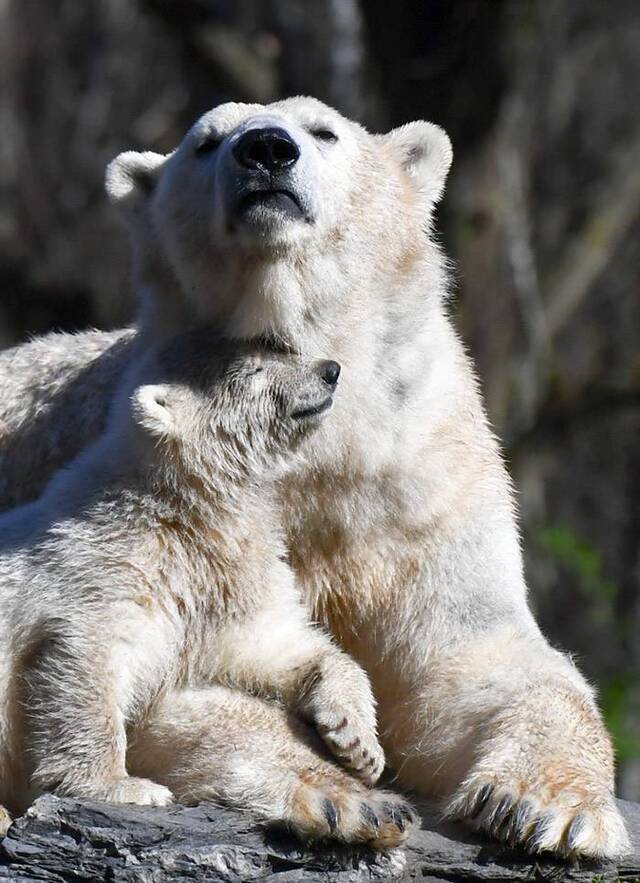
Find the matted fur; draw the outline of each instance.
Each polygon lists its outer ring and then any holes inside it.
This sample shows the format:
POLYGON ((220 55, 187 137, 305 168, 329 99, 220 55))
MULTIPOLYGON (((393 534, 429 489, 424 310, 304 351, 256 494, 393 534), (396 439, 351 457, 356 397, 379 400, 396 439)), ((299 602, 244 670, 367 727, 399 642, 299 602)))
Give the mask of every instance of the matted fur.
MULTIPOLYGON (((403 784, 443 798, 444 811, 530 848, 611 857, 627 849, 627 836, 613 799, 612 751, 591 690, 568 657, 553 650, 540 633, 528 608, 512 493, 499 451, 487 422, 472 369, 446 312, 446 264, 431 235, 434 202, 440 197, 451 158, 450 142, 439 128, 421 121, 377 137, 313 99, 295 98, 265 106, 227 103, 203 116, 171 155, 125 153, 108 168, 107 189, 130 229, 140 307, 137 343, 124 344, 117 334, 101 347, 141 347, 185 327, 214 318, 234 337, 266 335, 311 357, 329 354, 344 365, 344 380, 333 418, 311 440, 303 460, 279 486, 290 559, 311 610, 370 674, 377 699, 384 747, 403 784), (245 173, 234 163, 233 147, 245 130, 265 125, 283 127, 299 145, 300 157, 286 182, 296 194, 304 219, 292 219, 266 207, 243 218, 233 197, 245 187, 245 173), (329 128, 338 138, 330 142, 313 134, 329 128)), ((7 502, 35 496, 52 466, 69 458, 91 439, 109 395, 87 398, 86 373, 96 358, 96 337, 56 335, 0 356, 3 391, 0 451, 7 502), (43 397, 53 415, 59 401, 64 425, 37 418, 43 397), (47 370, 32 367, 36 351, 47 370)), ((155 750, 162 752, 162 730, 155 750)))

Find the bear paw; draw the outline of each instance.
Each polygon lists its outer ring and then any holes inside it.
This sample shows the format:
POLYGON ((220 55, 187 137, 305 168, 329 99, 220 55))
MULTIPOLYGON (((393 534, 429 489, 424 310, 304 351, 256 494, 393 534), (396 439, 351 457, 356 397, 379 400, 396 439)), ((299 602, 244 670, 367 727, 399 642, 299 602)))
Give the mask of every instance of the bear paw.
POLYGON ((349 771, 369 786, 374 785, 384 770, 385 762, 384 752, 378 741, 374 730, 361 722, 357 716, 348 713, 346 709, 341 707, 335 707, 315 712, 315 723, 317 730, 332 755, 349 771))
POLYGON ((5 836, 12 822, 11 816, 8 811, 4 807, 0 805, 0 838, 5 836))
POLYGON ((492 780, 475 778, 465 783, 447 806, 445 813, 448 818, 466 820, 475 828, 501 840, 511 846, 523 848, 533 853, 550 852, 565 857, 599 859, 616 859, 630 851, 630 842, 624 823, 612 797, 608 794, 594 797, 570 788, 557 792, 553 798, 545 798, 538 789, 513 788, 492 780))
POLYGON ((154 806, 166 806, 173 802, 172 792, 167 788, 148 779, 132 777, 124 777, 108 783, 98 785, 83 790, 82 796, 87 797, 103 802, 118 804, 132 804, 154 806))
POLYGON ((365 790, 354 781, 353 787, 326 784, 317 786, 302 782, 293 801, 288 826, 303 840, 334 839, 347 843, 362 843, 381 850, 388 850, 399 846, 406 841, 412 826, 416 824, 417 817, 413 809, 406 799, 395 793, 375 790, 365 790))

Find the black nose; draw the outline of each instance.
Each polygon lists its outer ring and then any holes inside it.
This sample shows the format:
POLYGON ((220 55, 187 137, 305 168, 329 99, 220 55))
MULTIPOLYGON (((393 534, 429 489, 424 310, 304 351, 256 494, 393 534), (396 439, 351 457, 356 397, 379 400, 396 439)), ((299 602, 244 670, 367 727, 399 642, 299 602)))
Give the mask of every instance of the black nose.
POLYGON ((341 370, 340 364, 334 361, 324 361, 319 364, 319 372, 322 379, 326 384, 332 388, 336 386, 341 370))
POLYGON ((238 163, 246 168, 254 170, 277 171, 295 164, 300 155, 300 150, 297 144, 284 129, 275 127, 248 130, 238 140, 233 148, 233 154, 238 163))

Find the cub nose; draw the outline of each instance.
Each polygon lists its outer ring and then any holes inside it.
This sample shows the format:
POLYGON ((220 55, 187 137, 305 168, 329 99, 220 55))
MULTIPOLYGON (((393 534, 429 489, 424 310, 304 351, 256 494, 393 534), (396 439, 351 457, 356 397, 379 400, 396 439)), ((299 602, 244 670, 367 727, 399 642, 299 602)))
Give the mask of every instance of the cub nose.
POLYGON ((294 164, 300 156, 300 149, 290 135, 282 128, 272 127, 251 129, 245 132, 238 140, 233 148, 233 154, 238 163, 248 169, 255 170, 276 171, 284 169, 294 164))
POLYGON ((319 371, 321 379, 331 388, 335 388, 341 371, 341 367, 340 364, 334 361, 323 361, 319 363, 319 371))

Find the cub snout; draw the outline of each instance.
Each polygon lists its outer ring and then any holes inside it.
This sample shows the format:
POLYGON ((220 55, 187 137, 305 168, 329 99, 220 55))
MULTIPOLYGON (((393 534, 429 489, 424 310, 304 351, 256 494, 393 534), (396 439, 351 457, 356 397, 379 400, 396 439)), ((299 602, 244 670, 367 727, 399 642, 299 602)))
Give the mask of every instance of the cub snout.
POLYGON ((305 420, 317 417, 330 409, 333 403, 333 398, 341 371, 341 366, 333 360, 323 360, 315 363, 312 370, 315 377, 315 381, 310 388, 305 389, 301 396, 296 409, 292 412, 292 417, 297 420, 305 420))
POLYGON ((324 382, 332 391, 335 390, 341 371, 341 365, 335 361, 330 360, 320 362, 318 366, 318 371, 321 378, 324 382))

